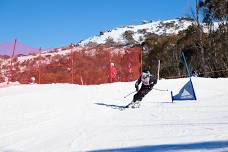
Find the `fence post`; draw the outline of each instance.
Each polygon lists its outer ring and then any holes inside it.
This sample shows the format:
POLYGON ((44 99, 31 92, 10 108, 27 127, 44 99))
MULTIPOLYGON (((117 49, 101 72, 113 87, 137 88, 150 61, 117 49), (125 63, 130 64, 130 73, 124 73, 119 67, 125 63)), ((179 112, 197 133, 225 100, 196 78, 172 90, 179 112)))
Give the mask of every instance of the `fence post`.
POLYGON ((11 83, 13 79, 13 59, 15 52, 17 40, 15 39, 13 47, 13 50, 10 62, 10 76, 11 74, 10 78, 11 83))
POLYGON ((161 79, 160 78, 160 60, 158 60, 158 67, 157 76, 157 80, 161 79))
POLYGON ((141 56, 140 57, 141 62, 140 60, 141 64, 140 62, 141 66, 140 73, 142 73, 143 68, 142 70, 143 66, 143 48, 142 46, 140 53, 141 56))
POLYGON ((74 58, 73 51, 73 44, 70 45, 71 51, 71 82, 73 85, 74 81, 74 61, 73 56, 74 58))
POLYGON ((38 69, 39 67, 38 76, 38 83, 41 84, 41 65, 40 67, 41 63, 41 47, 39 50, 39 64, 38 69))
POLYGON ((80 74, 81 85, 84 85, 84 83, 81 73, 80 74))

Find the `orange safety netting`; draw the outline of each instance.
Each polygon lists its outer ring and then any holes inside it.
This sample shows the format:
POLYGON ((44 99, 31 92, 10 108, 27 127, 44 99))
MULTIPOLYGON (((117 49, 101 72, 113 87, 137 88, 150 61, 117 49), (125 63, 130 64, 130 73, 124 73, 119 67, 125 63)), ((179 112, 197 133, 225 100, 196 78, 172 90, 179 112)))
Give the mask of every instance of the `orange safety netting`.
MULTIPOLYGON (((44 84, 49 83, 68 83, 81 84, 85 85, 107 83, 123 81, 132 81, 137 79, 140 73, 141 69, 141 48, 137 47, 130 48, 114 47, 107 46, 89 47, 82 47, 76 46, 68 48, 68 53, 48 53, 44 54, 42 53, 38 56, 34 57, 33 59, 22 61, 18 57, 14 57, 12 71, 7 73, 10 81, 18 81, 21 83, 30 83, 32 82, 44 84)), ((6 70, 8 65, 5 65, 6 70)))

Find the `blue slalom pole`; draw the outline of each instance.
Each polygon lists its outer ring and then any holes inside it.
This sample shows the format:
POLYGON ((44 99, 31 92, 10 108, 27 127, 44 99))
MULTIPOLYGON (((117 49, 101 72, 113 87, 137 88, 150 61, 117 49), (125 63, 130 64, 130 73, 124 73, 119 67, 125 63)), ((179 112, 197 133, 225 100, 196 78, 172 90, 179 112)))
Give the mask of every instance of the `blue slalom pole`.
POLYGON ((188 75, 191 80, 191 74, 188 67, 186 60, 186 59, 183 52, 181 52, 182 54, 182 56, 184 60, 184 64, 188 74, 188 75))

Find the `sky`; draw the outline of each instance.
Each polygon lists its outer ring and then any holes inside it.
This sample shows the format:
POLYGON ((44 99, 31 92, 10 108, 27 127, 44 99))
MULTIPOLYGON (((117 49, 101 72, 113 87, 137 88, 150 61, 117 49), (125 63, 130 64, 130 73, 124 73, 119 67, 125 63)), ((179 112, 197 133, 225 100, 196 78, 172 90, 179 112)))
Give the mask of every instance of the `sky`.
POLYGON ((156 0, 158 1, 152 0, 0 0, 0 43, 3 42, 13 41, 14 39, 36 48, 40 47, 45 48, 55 48, 65 46, 71 43, 77 43, 94 35, 98 35, 100 31, 104 31, 126 25, 139 24, 144 20, 155 20, 153 21, 172 19, 183 16, 191 15, 191 11, 194 7, 195 0, 156 0))

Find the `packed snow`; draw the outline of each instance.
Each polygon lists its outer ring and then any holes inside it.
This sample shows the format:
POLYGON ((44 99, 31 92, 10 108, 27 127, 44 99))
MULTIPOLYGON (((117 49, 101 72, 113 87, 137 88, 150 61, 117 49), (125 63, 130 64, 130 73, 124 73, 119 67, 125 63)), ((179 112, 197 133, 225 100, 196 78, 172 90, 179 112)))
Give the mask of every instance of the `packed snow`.
POLYGON ((118 107, 128 104, 131 101, 133 94, 125 98, 123 97, 134 90, 134 82, 121 82, 108 84, 84 86, 71 84, 23 85, 17 85, 6 87, 0 87, 0 152, 65 152, 88 151, 154 151, 158 152, 177 151, 210 151, 223 152, 228 151, 228 98, 227 94, 228 78, 222 78, 217 79, 207 78, 193 78, 193 83, 198 101, 179 101, 171 102, 170 89, 176 94, 179 90, 188 80, 185 78, 172 80, 159 80, 157 84, 154 88, 159 89, 170 90, 166 91, 153 90, 142 100, 140 108, 120 110, 118 107))

